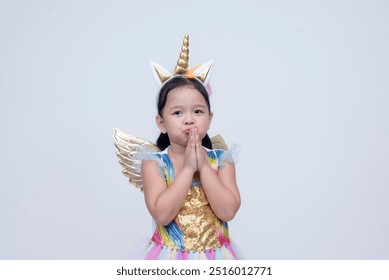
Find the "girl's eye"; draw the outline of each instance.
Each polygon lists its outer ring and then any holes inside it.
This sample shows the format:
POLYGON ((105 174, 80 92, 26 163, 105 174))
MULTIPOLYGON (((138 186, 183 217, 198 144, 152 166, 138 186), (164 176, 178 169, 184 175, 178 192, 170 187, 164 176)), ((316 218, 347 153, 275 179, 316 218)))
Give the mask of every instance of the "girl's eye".
POLYGON ((173 115, 180 115, 183 113, 180 111, 177 111, 173 112, 173 115))
POLYGON ((200 114, 204 112, 202 111, 204 110, 199 109, 195 110, 196 115, 197 114, 200 114))

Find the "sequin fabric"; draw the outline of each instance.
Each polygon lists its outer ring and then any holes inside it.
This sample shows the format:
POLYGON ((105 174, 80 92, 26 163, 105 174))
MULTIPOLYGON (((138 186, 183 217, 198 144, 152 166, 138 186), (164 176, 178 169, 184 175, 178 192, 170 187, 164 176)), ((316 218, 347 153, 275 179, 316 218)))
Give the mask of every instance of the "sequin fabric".
POLYGON ((187 198, 180 211, 176 219, 184 237, 184 250, 205 251, 206 249, 220 247, 217 236, 216 229, 216 224, 217 218, 210 206, 207 200, 202 186, 195 186, 190 188, 187 198))

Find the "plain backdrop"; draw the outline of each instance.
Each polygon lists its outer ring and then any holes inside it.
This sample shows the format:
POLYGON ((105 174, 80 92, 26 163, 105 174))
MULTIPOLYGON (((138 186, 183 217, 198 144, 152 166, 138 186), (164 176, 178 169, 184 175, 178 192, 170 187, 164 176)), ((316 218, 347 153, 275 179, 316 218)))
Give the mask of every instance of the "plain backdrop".
POLYGON ((230 234, 246 259, 389 259, 389 2, 376 0, 284 1, 178 1, 82 0, 54 1, 0 0, 0 259, 126 259, 134 246, 152 231, 152 222, 144 203, 143 194, 129 183, 121 173, 112 136, 115 127, 153 142, 159 134, 155 124, 157 87, 148 63, 152 59, 170 70, 174 69, 185 32, 190 34, 190 67, 214 59, 212 107, 214 118, 209 135, 221 134, 229 145, 237 142, 242 148, 236 169, 243 205, 234 220, 230 222, 230 234))

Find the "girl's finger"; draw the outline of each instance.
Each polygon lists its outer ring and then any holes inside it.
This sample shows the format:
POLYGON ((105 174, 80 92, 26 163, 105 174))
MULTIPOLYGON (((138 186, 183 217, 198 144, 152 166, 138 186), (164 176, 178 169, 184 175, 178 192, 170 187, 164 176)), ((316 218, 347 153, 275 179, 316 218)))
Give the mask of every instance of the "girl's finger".
POLYGON ((195 131, 194 130, 192 126, 191 133, 191 146, 194 151, 195 151, 196 145, 195 131))
POLYGON ((197 145, 197 132, 195 127, 193 127, 193 141, 195 148, 197 145))
POLYGON ((199 142, 198 129, 197 127, 196 127, 194 128, 195 138, 196 148, 200 147, 199 146, 199 142))
POLYGON ((193 127, 192 126, 190 131, 191 137, 191 143, 193 147, 194 145, 194 137, 195 139, 193 127))

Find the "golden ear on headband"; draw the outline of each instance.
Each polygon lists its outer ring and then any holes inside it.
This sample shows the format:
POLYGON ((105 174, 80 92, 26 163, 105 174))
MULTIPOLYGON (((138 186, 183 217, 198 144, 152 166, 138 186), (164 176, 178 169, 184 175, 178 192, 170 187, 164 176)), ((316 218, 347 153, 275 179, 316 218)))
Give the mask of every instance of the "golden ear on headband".
POLYGON ((154 62, 151 62, 151 65, 154 76, 158 84, 161 86, 168 80, 173 77, 178 76, 182 76, 190 78, 195 78, 199 80, 206 86, 207 86, 212 71, 213 61, 209 61, 203 64, 197 66, 191 69, 188 69, 189 63, 189 35, 185 34, 180 54, 173 74, 160 65, 154 62))

